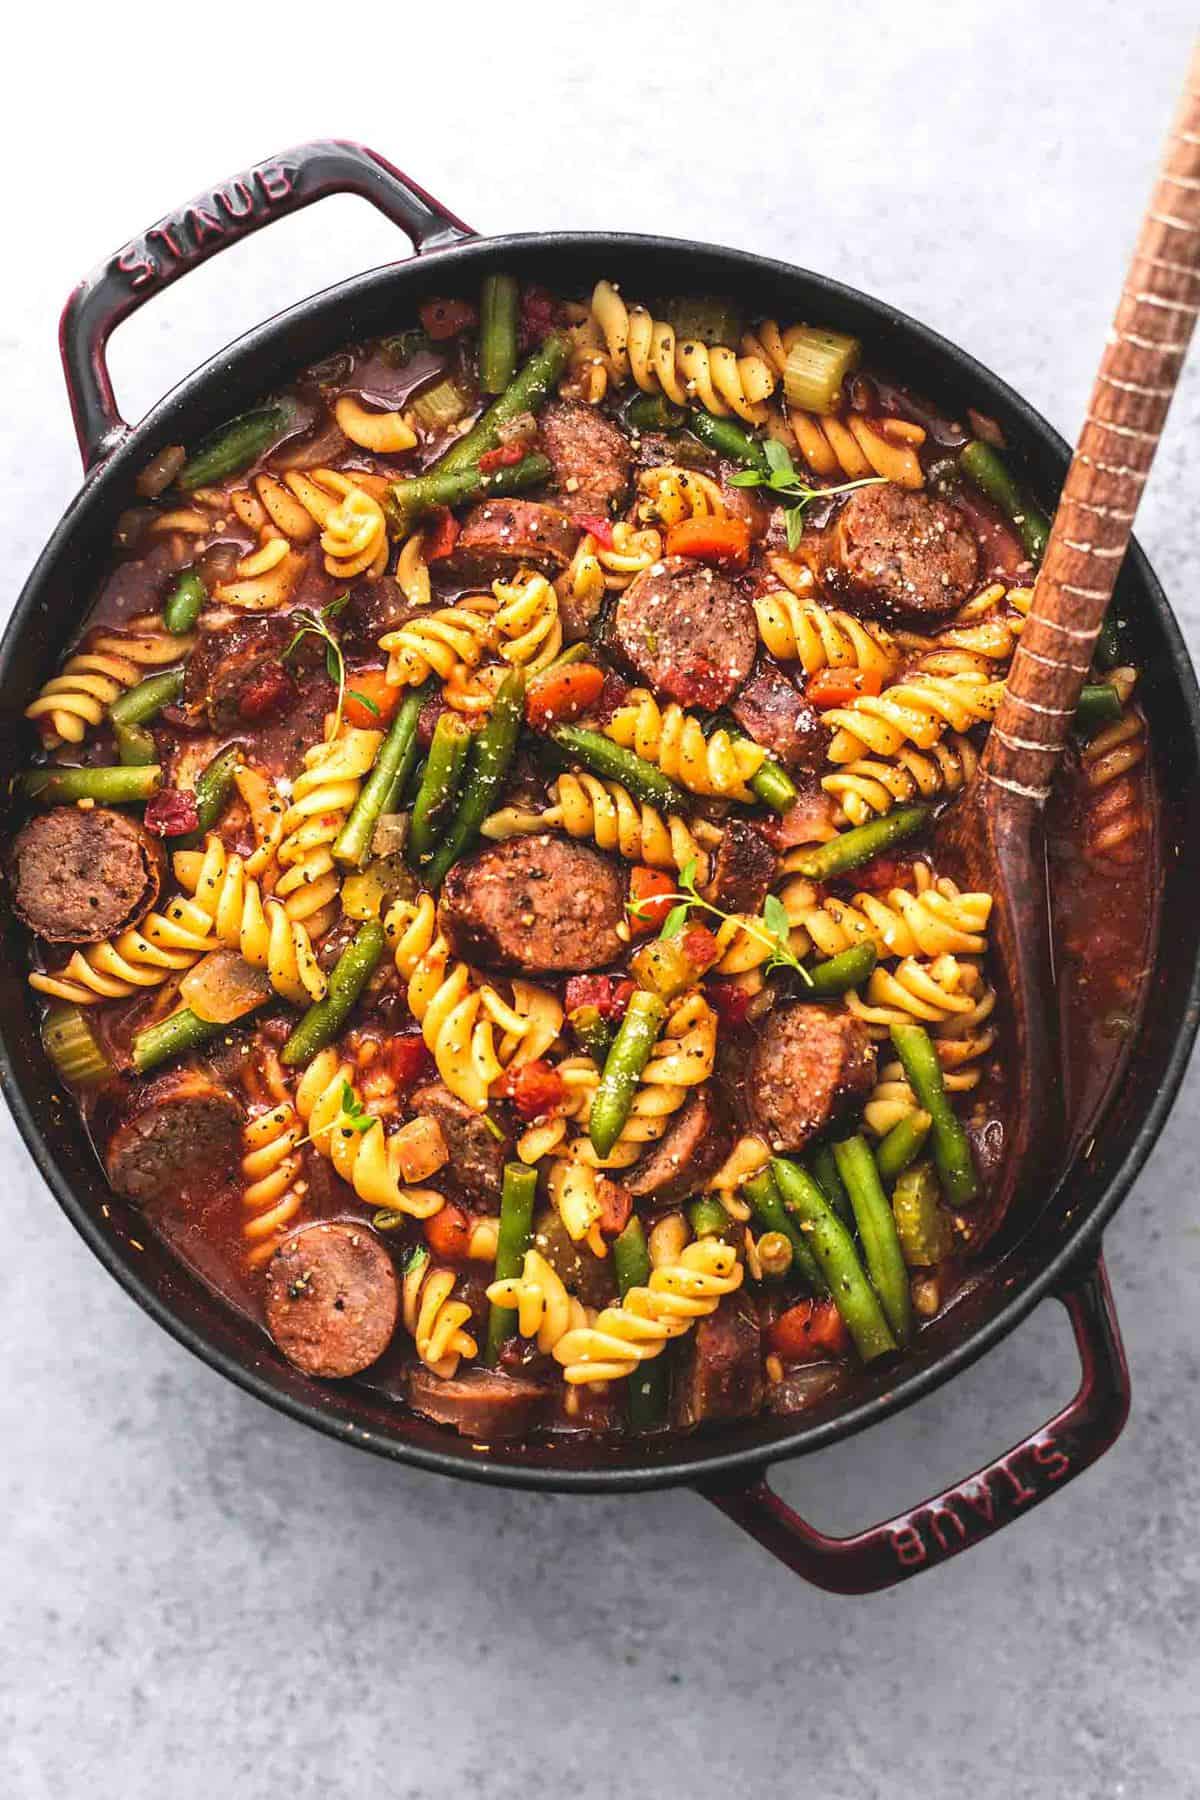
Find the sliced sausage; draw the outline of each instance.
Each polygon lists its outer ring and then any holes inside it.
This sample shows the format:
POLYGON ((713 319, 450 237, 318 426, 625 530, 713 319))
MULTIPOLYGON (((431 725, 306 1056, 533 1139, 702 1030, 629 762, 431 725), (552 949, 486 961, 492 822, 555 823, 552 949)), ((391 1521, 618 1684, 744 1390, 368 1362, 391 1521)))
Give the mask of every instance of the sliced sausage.
POLYGON ((849 495, 824 537, 821 572, 825 585, 855 601, 867 615, 896 620, 945 617, 955 612, 972 591, 979 569, 979 544, 964 514, 947 501, 885 483, 861 488, 849 495))
POLYGON ((673 1391, 673 1410, 677 1426, 684 1428, 747 1417, 761 1410, 764 1396, 762 1337, 757 1309, 751 1296, 741 1290, 725 1296, 712 1314, 700 1320, 681 1343, 673 1391))
POLYGON ((876 1053, 863 1025, 849 1013, 807 1003, 795 1003, 770 1012, 750 1058, 746 1087, 747 1099, 754 1121, 776 1152, 796 1152, 863 1100, 873 1087, 876 1073, 876 1053))
POLYGON ((50 942, 79 944, 99 942, 133 922, 153 906, 159 892, 162 870, 162 849, 139 822, 119 812, 100 807, 59 806, 33 817, 18 833, 12 845, 11 879, 14 910, 37 935, 50 942))
POLYGON ((525 564, 552 576, 564 570, 574 554, 581 530, 560 508, 527 500, 497 498, 474 506, 466 516, 453 553, 445 566, 453 573, 467 580, 489 581, 509 578, 517 567, 525 564))
POLYGON ((728 913, 758 913, 775 875, 777 863, 776 851, 763 829, 752 821, 731 817, 725 826, 715 858, 712 878, 704 893, 710 902, 728 913))
POLYGON ((495 1127, 441 1084, 435 1082, 419 1088, 412 1094, 410 1103, 414 1114, 432 1117, 440 1128, 450 1154, 450 1160, 444 1172, 469 1194, 498 1198, 502 1184, 504 1163, 511 1150, 510 1142, 495 1135, 495 1127))
POLYGON ((573 518, 606 517, 627 490, 633 453, 630 444, 618 426, 592 406, 580 402, 558 401, 550 403, 540 415, 539 427, 542 449, 554 466, 552 490, 560 507, 573 518))
POLYGON ((408 1401, 415 1411, 436 1422, 453 1426, 461 1435, 483 1443, 526 1436, 537 1425, 551 1398, 550 1386, 525 1377, 476 1369, 449 1379, 440 1379, 421 1364, 411 1367, 408 1379, 408 1401))
POLYGON ((264 1302, 267 1324, 274 1342, 291 1363, 308 1375, 345 1379, 372 1365, 386 1349, 395 1330, 399 1307, 399 1285, 391 1259, 376 1237, 363 1226, 345 1221, 325 1221, 302 1227, 282 1243, 267 1266, 264 1302))
POLYGON ((621 595, 615 610, 612 629, 613 647, 623 660, 661 695, 685 705, 713 708, 726 704, 751 672, 757 644, 755 618, 750 604, 727 577, 693 559, 675 556, 666 558, 635 577, 621 595))
POLYGON ((184 685, 184 703, 195 712, 202 712, 215 732, 228 732, 269 715, 279 716, 295 697, 295 685, 281 659, 296 632, 285 617, 274 616, 242 619, 229 626, 203 632, 187 664, 184 685), (259 689, 265 700, 267 682, 271 686, 270 705, 260 704, 259 689))
POLYGON ((803 696, 776 662, 764 652, 760 652, 750 676, 731 702, 730 709, 737 724, 790 770, 799 768, 824 769, 828 739, 816 710, 803 696))
POLYGON ((243 1107, 234 1095, 204 1074, 187 1070, 174 1072, 137 1089, 132 1102, 109 1139, 104 1161, 112 1190, 140 1204, 171 1201, 202 1190, 230 1174, 239 1157, 243 1107))
POLYGON ((648 1198, 660 1203, 677 1202, 699 1191, 724 1158, 729 1143, 728 1121, 711 1084, 696 1089, 673 1120, 664 1137, 634 1166, 625 1184, 635 1199, 648 1198))
POLYGON ((616 931, 624 916, 624 888, 616 864, 589 846, 545 833, 503 842, 453 866, 444 883, 438 920, 454 952, 488 969, 547 974, 581 972, 605 967, 627 947, 616 931))

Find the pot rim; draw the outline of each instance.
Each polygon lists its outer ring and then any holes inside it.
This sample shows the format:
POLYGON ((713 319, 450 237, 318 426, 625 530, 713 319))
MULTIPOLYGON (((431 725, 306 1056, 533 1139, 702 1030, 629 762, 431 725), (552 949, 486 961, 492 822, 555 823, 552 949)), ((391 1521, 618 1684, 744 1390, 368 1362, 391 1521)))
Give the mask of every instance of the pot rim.
MULTIPOLYGON (((342 1441, 426 1471, 502 1487, 582 1493, 649 1491, 739 1473, 751 1476, 775 1461, 811 1454, 898 1412, 968 1368, 1018 1325, 1092 1249, 1143 1167, 1174 1104, 1200 1023, 1200 938, 1197 934, 1185 1009, 1161 1081, 1103 1191, 1052 1257, 988 1318, 929 1364, 900 1375, 895 1385, 818 1424, 800 1424, 767 1443, 703 1453, 703 1438, 683 1439, 692 1455, 640 1466, 573 1468, 511 1463, 474 1455, 465 1440, 448 1439, 444 1449, 382 1436, 288 1392, 241 1361, 176 1313, 119 1253, 117 1242, 90 1204, 79 1197, 16 1083, 6 1020, 0 1016, 0 1086, 33 1161, 69 1220, 110 1275, 174 1339, 237 1386, 290 1417, 342 1441)), ((558 231, 474 237, 372 270, 326 287, 252 327, 219 350, 170 388, 108 456, 93 468, 60 519, 22 589, 0 642, 0 692, 8 679, 13 652, 36 608, 44 576, 69 545, 77 515, 99 490, 119 483, 123 470, 139 463, 173 417, 201 398, 217 377, 236 380, 236 369, 295 324, 432 268, 452 270, 512 253, 528 258, 565 252, 661 254, 711 259, 736 267, 747 281, 808 284, 835 305, 846 301, 919 345, 926 354, 1001 403, 1062 474, 1070 457, 1067 442, 1024 398, 971 354, 906 312, 832 277, 755 253, 657 234, 558 231)), ((1139 543, 1132 541, 1126 566, 1156 613, 1171 669, 1184 694, 1195 751, 1200 758, 1200 688, 1178 622, 1139 543)))

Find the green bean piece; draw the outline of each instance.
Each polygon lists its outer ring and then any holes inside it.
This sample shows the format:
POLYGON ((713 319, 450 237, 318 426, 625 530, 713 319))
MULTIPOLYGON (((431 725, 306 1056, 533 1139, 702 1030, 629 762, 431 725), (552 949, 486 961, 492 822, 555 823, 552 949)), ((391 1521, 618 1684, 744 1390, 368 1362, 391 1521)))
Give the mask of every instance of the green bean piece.
POLYGON ((236 773, 243 763, 244 755, 243 746, 235 743, 220 751, 205 767, 195 781, 194 794, 198 818, 197 830, 179 837, 175 848, 193 848, 201 845, 205 834, 214 827, 226 809, 234 789, 236 773))
POLYGON ((462 718, 448 709, 437 718, 423 779, 412 810, 408 845, 410 865, 416 869, 433 855, 441 831, 452 814, 458 798, 472 734, 462 718))
POLYGON ((427 766, 427 757, 419 757, 412 767, 402 788, 397 796, 397 804, 394 809, 399 811, 410 810, 420 790, 427 766))
POLYGON ((589 1138, 594 1150, 602 1158, 609 1155, 627 1121, 641 1075, 652 1052, 667 1013, 666 1001, 642 988, 633 993, 606 1060, 589 1118, 589 1138))
POLYGON ((875 1160, 865 1139, 858 1134, 833 1146, 836 1163, 850 1197, 869 1276, 897 1342, 905 1344, 912 1335, 912 1311, 907 1272, 891 1206, 880 1179, 875 1160))
POLYGON ((1123 625, 1111 603, 1105 614, 1096 642, 1093 654, 1096 665, 1103 670, 1112 669, 1123 661, 1123 625))
POLYGON ((342 953, 330 974, 325 998, 309 1007, 285 1043, 281 1053, 281 1060, 287 1067, 302 1067, 339 1035, 349 1015, 381 958, 386 944, 384 926, 374 918, 362 924, 351 942, 342 953))
POLYGON ((196 570, 186 570, 180 576, 174 588, 164 604, 163 615, 164 625, 170 634, 180 636, 189 634, 194 628, 208 598, 207 590, 196 570))
POLYGON ((853 1227, 854 1217, 849 1198, 837 1166, 831 1143, 824 1143, 815 1149, 810 1156, 811 1171, 826 1198, 835 1212, 845 1225, 853 1227))
POLYGON ((615 1035, 615 1026, 603 1017, 595 1005, 584 1005, 577 1008, 568 1015, 568 1021, 580 1049, 602 1067, 615 1035))
POLYGON ((549 735, 560 748, 599 775, 618 781, 637 799, 654 806, 675 811, 687 808, 686 794, 652 763, 617 744, 600 732, 577 726, 559 725, 552 728, 549 735))
POLYGON ((971 481, 1012 523, 1028 556, 1035 565, 1041 563, 1050 529, 1050 521, 1022 492, 1003 459, 992 446, 975 440, 964 446, 959 458, 960 466, 971 481))
POLYGON ((524 456, 518 463, 502 467, 486 474, 473 464, 449 470, 437 469, 393 483, 388 491, 388 505, 393 525, 400 531, 407 531, 420 516, 443 507, 453 507, 484 497, 514 494, 549 480, 553 471, 549 460, 538 452, 524 456))
POLYGON ((928 820, 930 810, 923 805, 895 809, 883 817, 841 833, 814 849, 791 853, 791 868, 814 881, 826 881, 864 864, 896 843, 920 830, 928 820))
POLYGON ((773 1158, 770 1167, 786 1206, 805 1228, 812 1252, 860 1356, 866 1363, 897 1349, 896 1341, 878 1298, 862 1266, 851 1235, 808 1172, 786 1158, 773 1158))
MULTIPOLYGON (((633 1429, 644 1429, 660 1422, 665 1417, 669 1385, 668 1352, 665 1348, 663 1353, 638 1365, 627 1381, 628 1418, 633 1429)), ((613 1273, 621 1301, 634 1288, 647 1286, 652 1269, 642 1222, 634 1215, 612 1244, 613 1273)))
POLYGON ((119 761, 125 767, 142 767, 152 765, 157 761, 158 751, 153 735, 146 727, 136 726, 115 727, 114 735, 119 761))
POLYGON ((246 468, 270 447, 292 421, 295 409, 288 403, 257 408, 239 416, 206 437, 180 471, 177 480, 178 486, 186 492, 218 482, 246 468))
POLYGON ((333 857, 345 867, 361 868, 369 858, 376 827, 381 816, 393 808, 394 799, 402 789, 417 753, 417 727, 427 688, 409 690, 402 702, 381 744, 371 771, 333 844, 333 857))
POLYGON ((182 694, 185 672, 180 668, 146 678, 124 693, 109 706, 109 718, 115 730, 146 724, 155 718, 164 706, 174 703, 182 694))
MULTIPOLYGON (((494 1281, 518 1278, 522 1272, 525 1253, 532 1242, 533 1211, 537 1184, 536 1168, 509 1161, 504 1166, 498 1226, 494 1281)), ((496 1366, 503 1343, 516 1332, 517 1310, 490 1303, 484 1361, 490 1366, 496 1366)))
POLYGON ((516 369, 519 292, 516 278, 509 274, 488 275, 483 282, 480 312, 479 365, 480 384, 484 392, 497 395, 503 393, 512 380, 516 369))
POLYGON ((669 401, 664 394, 638 393, 625 408, 625 421, 633 433, 646 431, 651 432, 671 433, 680 430, 686 421, 687 415, 685 410, 669 401))
POLYGON ((157 762, 148 765, 67 767, 51 765, 24 773, 18 779, 19 790, 26 799, 47 806, 89 799, 104 805, 119 805, 145 802, 161 788, 162 772, 157 762))
POLYGON ((808 1236, 789 1215, 773 1175, 766 1169, 742 1184, 742 1191, 756 1218, 765 1230, 782 1233, 791 1245, 793 1252, 793 1272, 801 1277, 812 1294, 822 1296, 828 1291, 826 1282, 808 1241, 808 1236))
POLYGON ((922 1109, 918 1109, 898 1121, 875 1148, 875 1159, 881 1179, 892 1184, 915 1161, 923 1148, 932 1126, 932 1116, 922 1109))
POLYGON ((808 970, 812 996, 818 998, 834 997, 859 986, 869 977, 877 960, 877 948, 872 942, 864 942, 812 966, 808 970))
POLYGON ((450 867, 469 848, 494 805, 515 753, 523 719, 525 684, 524 670, 516 667, 507 672, 499 686, 489 718, 472 743, 462 795, 445 839, 422 874, 427 887, 438 889, 450 867))
POLYGON ((503 392, 481 416, 467 433, 452 444, 435 462, 432 470, 440 475, 474 468, 481 456, 500 444, 502 428, 523 413, 537 413, 552 394, 567 363, 571 342, 563 333, 552 333, 528 359, 503 392))
POLYGON ((781 815, 786 814, 798 798, 798 791, 783 766, 773 758, 767 757, 749 780, 748 786, 758 799, 781 815))
POLYGON ((719 1200, 710 1195, 696 1198, 687 1207, 688 1222, 695 1237, 723 1236, 730 1224, 730 1216, 719 1200))
POLYGON ((931 1115, 931 1140, 934 1159, 946 1199, 953 1208, 968 1207, 978 1196, 979 1184, 967 1135, 948 1098, 942 1069, 933 1040, 922 1027, 915 1025, 891 1026, 891 1037, 919 1106, 931 1115))
POLYGON ((1122 715, 1121 700, 1115 688, 1108 682, 1085 684, 1081 690, 1074 718, 1074 727, 1086 737, 1092 736, 1105 725, 1116 722, 1122 715))
POLYGON ((954 1249, 954 1228, 951 1220, 942 1206, 938 1178, 931 1162, 923 1162, 904 1172, 897 1182, 892 1198, 892 1207, 903 1255, 909 1267, 932 1267, 952 1254, 954 1249))
POLYGON ((721 456, 766 475, 769 470, 763 443, 731 420, 718 418, 700 409, 692 409, 688 416, 689 427, 695 436, 721 456))
MULTIPOLYGON (((190 1008, 184 1007, 158 1023, 137 1034, 132 1043, 132 1060, 137 1073, 144 1074, 166 1062, 200 1047, 223 1032, 231 1029, 232 1025, 203 1019, 190 1008)), ((247 1014, 235 1022, 240 1026, 251 1015, 247 1014)))

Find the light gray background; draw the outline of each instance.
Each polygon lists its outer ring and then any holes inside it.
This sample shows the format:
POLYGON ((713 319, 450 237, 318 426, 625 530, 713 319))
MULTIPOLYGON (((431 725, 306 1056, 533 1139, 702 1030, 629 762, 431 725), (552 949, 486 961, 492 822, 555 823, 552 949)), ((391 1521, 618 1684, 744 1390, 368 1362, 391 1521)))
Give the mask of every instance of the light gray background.
MULTIPOLYGON (((1200 1792, 1198 1667, 1196 1078, 1191 1079, 1146 1173, 1109 1234, 1108 1252, 1134 1374, 1134 1418, 1114 1453, 1055 1503, 948 1566, 882 1598, 839 1601, 804 1587, 687 1493, 614 1501, 508 1496, 395 1469, 309 1434, 232 1389, 166 1339, 103 1276, 59 1214, 6 1118, 0 1122, 5 1228, 0 1270, 0 1792, 17 1799, 448 1795, 815 1792, 834 1800, 956 1795, 1167 1800, 1200 1792)), ((292 141, 335 132, 373 143, 483 230, 579 226, 660 230, 735 244, 832 272, 911 309, 1002 372, 1069 435, 1075 430, 1188 49, 1194 9, 1183 0, 1129 7, 1102 0, 939 5, 606 7, 564 0, 550 8, 124 8, 79 18, 35 8, 0 113, 10 257, 3 288, 3 545, 12 596, 79 479, 54 348, 56 313, 77 275, 185 196, 292 141)), ((1068 1334, 1055 1308, 1044 1308, 980 1368, 871 1436, 781 1473, 780 1487, 821 1525, 848 1530, 918 1500, 1047 1417, 1076 1380, 1068 1334)), ((282 224, 192 276, 122 331, 112 360, 128 417, 243 326, 316 288, 396 255, 395 236, 360 203, 342 199, 282 224)), ((1143 516, 1142 537, 1196 644, 1195 458, 1200 372, 1194 365, 1173 412, 1143 516)))

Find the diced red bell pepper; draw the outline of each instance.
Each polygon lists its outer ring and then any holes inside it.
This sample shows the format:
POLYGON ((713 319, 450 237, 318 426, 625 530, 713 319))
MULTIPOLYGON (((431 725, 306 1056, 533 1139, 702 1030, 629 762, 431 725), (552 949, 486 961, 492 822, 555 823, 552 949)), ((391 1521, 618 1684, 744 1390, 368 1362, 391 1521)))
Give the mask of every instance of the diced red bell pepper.
POLYGON ((454 549, 461 528, 449 508, 439 508, 425 525, 422 534, 422 556, 427 563, 447 558, 454 549))
POLYGON ((801 1301, 784 1312, 768 1329, 768 1340, 772 1348, 786 1362, 816 1361, 845 1354, 850 1344, 848 1331, 833 1299, 815 1301, 810 1299, 801 1301))
POLYGON ((591 535, 599 546, 607 550, 612 548, 614 541, 612 523, 609 519, 598 515, 582 515, 577 518, 577 522, 585 532, 591 535))
POLYGON ((501 444, 481 455, 478 461, 478 468, 482 474, 490 474, 502 468, 514 466, 522 461, 526 453, 525 447, 519 442, 514 441, 501 444))
POLYGON ((393 1037, 388 1041, 385 1057, 387 1072, 400 1090, 409 1090, 436 1073, 436 1067, 421 1035, 415 1032, 393 1037))
POLYGON ((564 1005, 568 1017, 582 1007, 594 1007, 602 1019, 617 1023, 624 1015, 635 986, 631 979, 595 974, 569 976, 565 986, 564 1005))
POLYGON ((422 325, 428 337, 435 342, 451 339, 477 323, 478 319, 477 309, 470 303, 456 299, 433 299, 419 306, 419 314, 422 325))
POLYGON ((704 989, 706 997, 716 1013, 720 1025, 730 1030, 737 1030, 746 1023, 751 995, 746 989, 732 981, 718 980, 709 982, 704 989))
POLYGON ((556 326, 559 314, 559 303, 549 291, 537 285, 529 285, 521 288, 519 310, 519 329, 521 342, 526 349, 542 342, 556 326))
POLYGON ((520 1116, 530 1122, 546 1116, 565 1099, 566 1089, 562 1076, 546 1060, 539 1059, 505 1073, 497 1087, 502 1097, 509 1099, 520 1116))
POLYGON ((618 1237, 628 1223, 632 1213, 633 1201, 629 1190, 617 1182, 601 1176, 597 1181, 596 1190, 601 1209, 598 1222, 602 1235, 607 1238, 618 1237))
POLYGON ((192 792, 171 788, 164 788, 150 798, 144 810, 143 822, 147 831, 159 837, 178 836, 199 829, 199 820, 195 796, 192 792))
POLYGON ((703 974, 719 959, 720 951, 716 935, 704 925, 691 925, 683 932, 680 942, 683 952, 698 974, 703 974))

